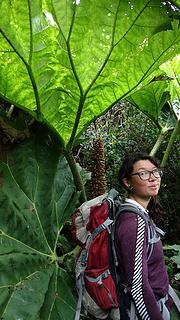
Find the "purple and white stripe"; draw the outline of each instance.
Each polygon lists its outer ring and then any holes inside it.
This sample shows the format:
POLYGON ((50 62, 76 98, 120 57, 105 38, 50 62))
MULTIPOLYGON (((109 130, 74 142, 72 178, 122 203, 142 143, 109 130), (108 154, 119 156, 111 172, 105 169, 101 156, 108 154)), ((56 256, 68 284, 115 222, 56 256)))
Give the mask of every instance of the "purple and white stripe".
POLYGON ((150 320, 150 316, 149 315, 143 298, 143 294, 142 289, 143 285, 142 280, 143 282, 142 275, 142 263, 144 238, 145 230, 145 222, 143 218, 141 216, 137 215, 138 224, 137 227, 137 236, 136 245, 135 256, 134 271, 131 291, 133 299, 134 302, 137 310, 142 320, 150 320))

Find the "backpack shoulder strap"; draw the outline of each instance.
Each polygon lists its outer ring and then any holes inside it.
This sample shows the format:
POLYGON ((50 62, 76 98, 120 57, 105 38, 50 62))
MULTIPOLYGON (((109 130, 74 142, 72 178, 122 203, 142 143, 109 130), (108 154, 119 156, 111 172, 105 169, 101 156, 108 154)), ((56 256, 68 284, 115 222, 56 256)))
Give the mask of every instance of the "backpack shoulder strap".
POLYGON ((149 219, 147 215, 142 211, 144 210, 142 210, 135 205, 133 204, 127 203, 123 203, 120 207, 119 211, 118 211, 117 215, 121 214, 123 212, 132 212, 141 216, 146 223, 147 223, 149 219))
POLYGON ((148 261, 152 253, 153 249, 153 245, 155 241, 154 240, 154 233, 152 225, 150 221, 150 219, 140 208, 133 204, 127 203, 123 203, 120 207, 119 212, 118 210, 117 217, 120 216, 118 215, 124 212, 132 212, 136 214, 137 214, 142 217, 142 218, 145 222, 147 226, 148 234, 148 238, 147 255, 148 261))

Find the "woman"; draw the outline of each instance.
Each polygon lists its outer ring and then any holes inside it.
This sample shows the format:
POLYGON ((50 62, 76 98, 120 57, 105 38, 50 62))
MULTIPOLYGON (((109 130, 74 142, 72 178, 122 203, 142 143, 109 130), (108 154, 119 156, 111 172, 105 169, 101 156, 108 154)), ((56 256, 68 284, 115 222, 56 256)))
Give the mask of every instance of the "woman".
POLYGON ((130 319, 138 319, 155 320, 170 319, 169 309, 172 307, 172 298, 168 295, 169 287, 168 277, 164 261, 162 244, 155 225, 152 219, 161 212, 161 207, 156 198, 161 184, 162 171, 155 159, 148 155, 141 153, 137 153, 126 158, 122 164, 119 174, 120 181, 128 192, 128 196, 124 203, 135 206, 146 215, 149 222, 154 233, 153 249, 150 255, 147 253, 148 243, 148 229, 147 224, 141 215, 136 214, 129 211, 121 213, 117 220, 115 231, 115 244, 120 267, 121 280, 125 286, 127 292, 126 294, 129 299, 129 313, 130 319))

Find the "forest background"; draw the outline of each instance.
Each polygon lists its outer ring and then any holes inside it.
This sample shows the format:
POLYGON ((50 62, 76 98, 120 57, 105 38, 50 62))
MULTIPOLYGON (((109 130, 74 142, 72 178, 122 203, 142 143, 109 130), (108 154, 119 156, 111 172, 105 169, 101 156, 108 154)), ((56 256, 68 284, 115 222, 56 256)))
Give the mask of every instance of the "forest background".
POLYGON ((164 173, 160 195, 160 199, 165 209, 163 220, 159 222, 166 231, 164 245, 168 270, 173 286, 179 291, 179 267, 180 263, 179 234, 179 172, 180 166, 179 161, 180 147, 179 143, 180 91, 179 81, 180 63, 179 1, 107 1, 99 0, 95 9, 93 1, 25 1, 23 7, 18 0, 10 1, 5 0, 0 2, 0 29, 1 33, 0 50, 0 148, 1 154, 0 177, 0 317, 6 320, 19 319, 74 319, 76 300, 73 272, 75 255, 79 249, 72 242, 70 230, 71 224, 70 216, 77 206, 88 198, 101 194, 114 187, 122 192, 118 183, 117 174, 120 162, 126 152, 142 150, 159 157, 164 173))

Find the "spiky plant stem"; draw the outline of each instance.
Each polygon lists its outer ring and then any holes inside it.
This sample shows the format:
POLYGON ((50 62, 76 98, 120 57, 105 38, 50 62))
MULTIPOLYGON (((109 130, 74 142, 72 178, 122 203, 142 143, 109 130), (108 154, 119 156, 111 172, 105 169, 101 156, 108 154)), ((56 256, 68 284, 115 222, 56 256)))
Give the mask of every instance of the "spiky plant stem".
POLYGON ((92 198, 94 198, 105 193, 106 184, 105 173, 105 163, 104 150, 104 146, 103 139, 100 137, 96 137, 93 142, 92 159, 91 171, 92 173, 91 180, 91 184, 90 189, 92 198))

